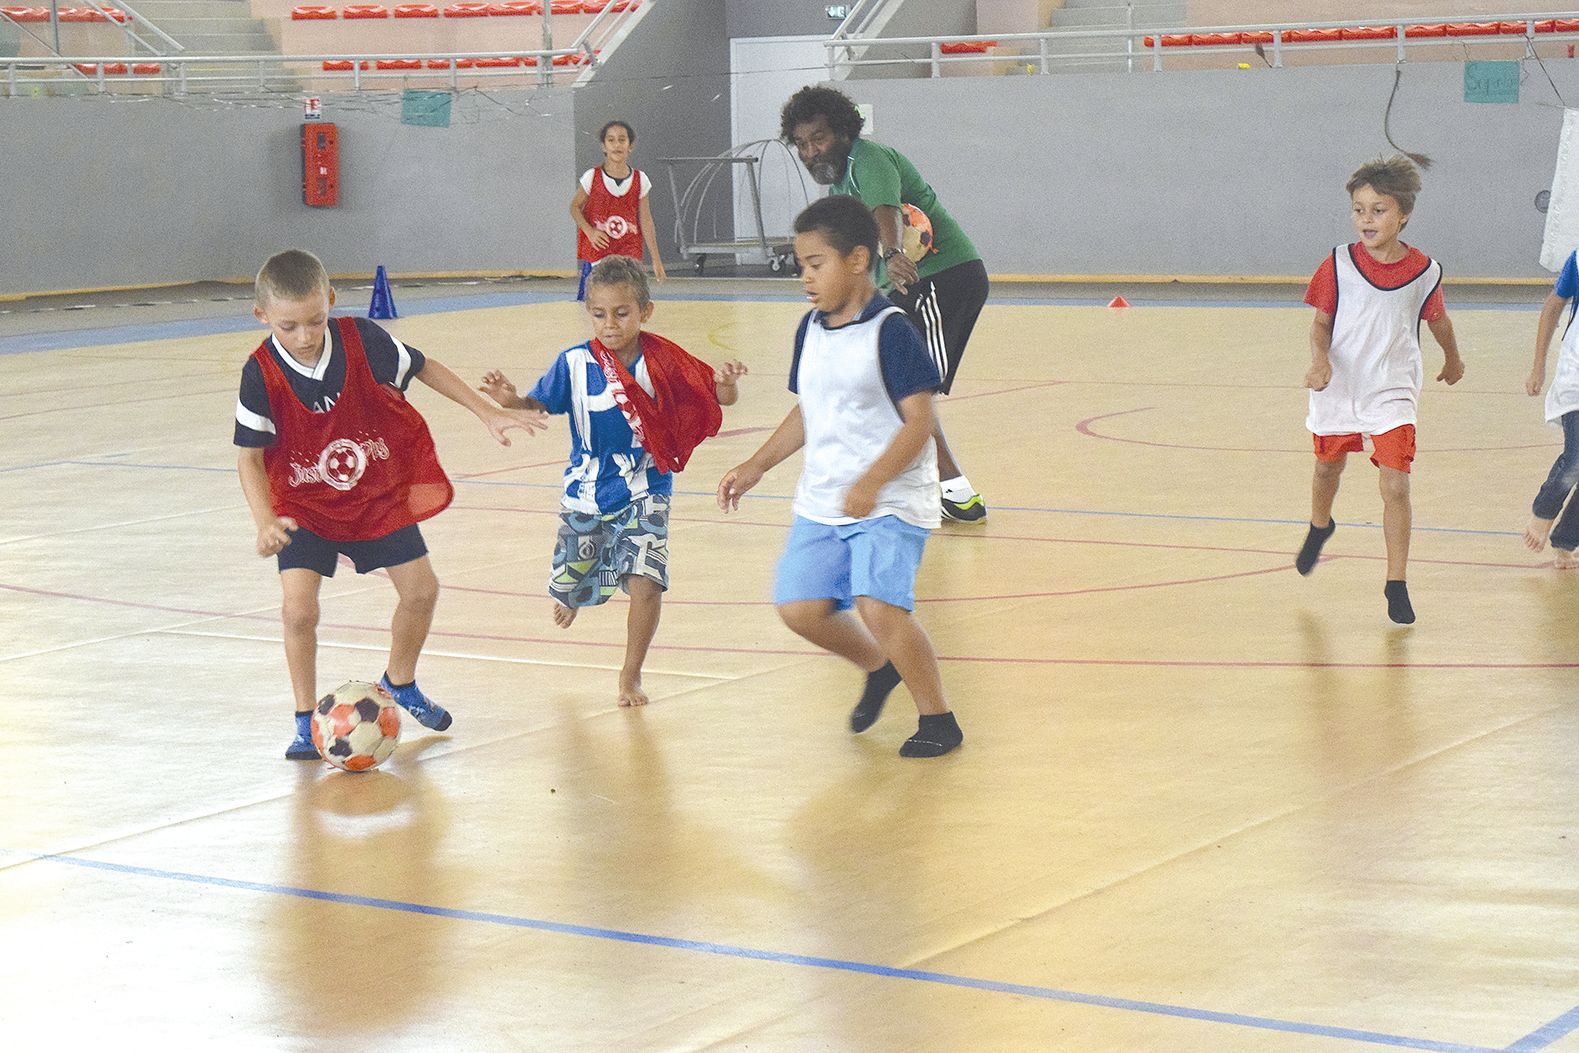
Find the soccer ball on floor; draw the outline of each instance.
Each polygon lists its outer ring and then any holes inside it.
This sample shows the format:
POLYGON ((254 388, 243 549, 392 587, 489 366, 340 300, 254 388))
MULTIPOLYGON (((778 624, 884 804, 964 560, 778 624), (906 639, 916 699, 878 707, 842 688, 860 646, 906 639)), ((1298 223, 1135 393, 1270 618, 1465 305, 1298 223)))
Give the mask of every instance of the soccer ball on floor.
POLYGON ((912 260, 918 262, 927 254, 936 250, 933 244, 933 229, 930 219, 922 210, 911 204, 900 205, 903 227, 901 232, 903 252, 912 260))
POLYGON ((373 683, 347 682, 321 699, 315 708, 311 725, 313 742, 327 762, 344 770, 360 772, 377 766, 392 754, 398 742, 401 722, 399 707, 373 683))

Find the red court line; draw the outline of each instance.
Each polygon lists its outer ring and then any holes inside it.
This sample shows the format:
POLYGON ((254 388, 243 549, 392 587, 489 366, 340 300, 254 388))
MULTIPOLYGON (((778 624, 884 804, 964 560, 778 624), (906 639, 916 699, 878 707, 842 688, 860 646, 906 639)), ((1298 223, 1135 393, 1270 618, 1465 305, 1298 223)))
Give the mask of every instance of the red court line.
POLYGON ((1007 388, 964 395, 953 395, 943 396, 949 404, 967 400, 1004 394, 1016 394, 1021 392, 1062 385, 1070 382, 1063 380, 1052 380, 1043 382, 1031 383, 1012 388, 1007 388))
POLYGON ((518 465, 481 472, 469 473, 455 473, 454 478, 458 480, 468 480, 517 471, 565 464, 567 459, 560 457, 552 460, 528 464, 518 465))
MULTIPOLYGON (((188 390, 178 393, 132 399, 117 399, 113 405, 118 408, 125 405, 178 399, 196 395, 216 394, 235 390, 233 385, 222 388, 202 390, 188 390)), ((4 416, 0 416, 0 422, 53 413, 68 412, 78 412, 83 408, 81 403, 73 402, 71 404, 4 416)))
MULTIPOLYGON (((1157 407, 1141 407, 1133 409, 1103 414, 1087 418, 1076 423, 1075 428, 1078 433, 1101 440, 1160 448, 1210 452, 1246 452, 1292 454, 1312 454, 1311 448, 1292 449, 1280 448, 1225 447, 1162 442, 1110 435, 1095 431, 1091 426, 1095 422, 1117 417, 1154 410, 1157 407)), ((1429 447, 1427 453, 1473 453, 1504 452, 1529 449, 1539 449, 1562 445, 1559 441, 1533 444, 1522 444, 1494 447, 1467 447, 1453 448, 1429 447)))

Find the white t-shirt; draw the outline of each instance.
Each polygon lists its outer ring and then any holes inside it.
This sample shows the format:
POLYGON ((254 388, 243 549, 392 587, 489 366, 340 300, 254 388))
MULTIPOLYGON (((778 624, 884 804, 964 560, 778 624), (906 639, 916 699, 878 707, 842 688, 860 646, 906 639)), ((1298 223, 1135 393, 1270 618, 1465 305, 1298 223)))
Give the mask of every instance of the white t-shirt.
MULTIPOLYGON (((613 197, 622 197, 627 195, 636 179, 629 177, 618 183, 606 174, 600 166, 586 171, 580 179, 581 189, 589 195, 592 193, 594 176, 602 175, 606 191, 613 197)), ((650 191, 650 181, 646 173, 632 168, 633 175, 640 174, 641 198, 648 198, 650 191)))

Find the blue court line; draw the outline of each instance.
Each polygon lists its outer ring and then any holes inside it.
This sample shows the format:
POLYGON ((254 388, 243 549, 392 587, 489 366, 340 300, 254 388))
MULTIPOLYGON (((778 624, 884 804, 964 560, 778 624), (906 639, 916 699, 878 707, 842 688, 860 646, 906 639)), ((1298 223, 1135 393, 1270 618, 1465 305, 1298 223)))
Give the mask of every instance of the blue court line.
MULTIPOLYGON (((1260 525, 1299 526, 1308 523, 1305 519, 1224 516, 1031 506, 1012 506, 993 504, 992 509, 1016 512, 1206 522, 1240 523, 1260 525)), ((13 471, 64 465, 232 473, 235 468, 164 464, 114 463, 85 460, 64 460, 16 467, 2 471, 13 471)), ((1499 537, 1522 537, 1519 531, 1424 526, 1416 524, 1411 528, 1417 532, 1499 537)), ((537 489, 561 489, 562 483, 532 483, 476 479, 457 479, 455 483, 472 486, 537 489)), ((794 495, 749 494, 747 500, 792 501, 794 495)), ((713 490, 676 490, 675 495, 707 498, 716 494, 713 490)), ((1382 523, 1340 523, 1347 528, 1381 530, 1382 523)))
POLYGON ((1490 1048, 1370 1031, 1232 1013, 998 981, 944 973, 647 934, 487 912, 465 910, 312 889, 181 872, 60 855, 31 856, 35 860, 124 874, 457 920, 694 952, 725 957, 883 977, 1022 996, 1055 1002, 1084 1005, 1288 1033, 1342 1039, 1392 1047, 1454 1053, 1508 1053, 1490 1048))
MULTIPOLYGON (((261 332, 261 326, 245 311, 235 311, 216 317, 31 334, 0 338, 0 355, 72 349, 95 346, 168 340, 246 332, 261 332)), ((413 300, 401 313, 409 316, 570 301, 564 293, 505 291, 413 300)), ((1304 308, 1304 304, 1288 300, 1156 299, 1139 298, 1130 301, 1133 308, 1304 308)), ((788 291, 781 293, 690 293, 666 302, 804 303, 804 294, 788 291)), ((988 305, 1106 307, 1106 301, 1096 297, 991 296, 988 305)), ((1541 302, 1528 303, 1458 304, 1458 310, 1539 311, 1541 302)))
POLYGON ((1579 1028, 1579 1005, 1506 1047, 1501 1053, 1538 1053, 1579 1028))

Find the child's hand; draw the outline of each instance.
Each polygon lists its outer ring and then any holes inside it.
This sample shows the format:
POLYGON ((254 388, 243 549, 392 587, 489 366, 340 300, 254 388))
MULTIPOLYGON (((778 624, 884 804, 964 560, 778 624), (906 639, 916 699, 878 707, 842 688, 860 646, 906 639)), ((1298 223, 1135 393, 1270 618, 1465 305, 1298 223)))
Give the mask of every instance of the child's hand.
POLYGON ((739 377, 746 375, 748 371, 747 367, 741 362, 737 360, 728 360, 722 366, 715 370, 715 386, 734 386, 739 377))
POLYGON ((871 514, 876 504, 878 488, 869 484, 863 479, 859 479, 848 489, 842 509, 846 515, 856 518, 865 518, 871 514))
POLYGON ((1526 381, 1526 391, 1529 396, 1538 396, 1542 391, 1544 384, 1544 368, 1538 371, 1532 371, 1526 381))
POLYGON ((659 282, 665 282, 667 277, 666 270, 662 261, 655 258, 653 262, 653 267, 655 279, 659 282))
POLYGON ((610 236, 605 232, 596 228, 594 228, 587 236, 589 242, 594 249, 600 250, 606 248, 610 241, 610 236))
POLYGON ((1311 390, 1318 391, 1324 390, 1330 382, 1332 375, 1332 368, 1329 360, 1322 361, 1313 363, 1304 378, 1304 385, 1311 390))
POLYGON ((490 433, 501 445, 508 446, 512 444, 506 432, 519 429, 530 435, 537 430, 545 430, 548 426, 548 414, 541 410, 507 409, 497 409, 491 411, 483 420, 490 433))
POLYGON ((1465 368, 1462 359, 1456 356, 1447 360, 1435 380, 1444 381, 1449 385, 1455 384, 1464 376, 1465 368))
POLYGON ((514 408, 518 401, 518 393, 514 384, 499 370, 490 370, 483 378, 478 390, 487 395, 503 408, 514 408))
POLYGON ((298 529, 298 524, 293 518, 280 516, 258 530, 256 548, 259 556, 264 558, 276 554, 291 542, 289 533, 298 529))
POLYGON ((725 512, 738 510, 739 499, 761 481, 763 473, 748 461, 730 470, 719 483, 717 493, 718 506, 725 512))

